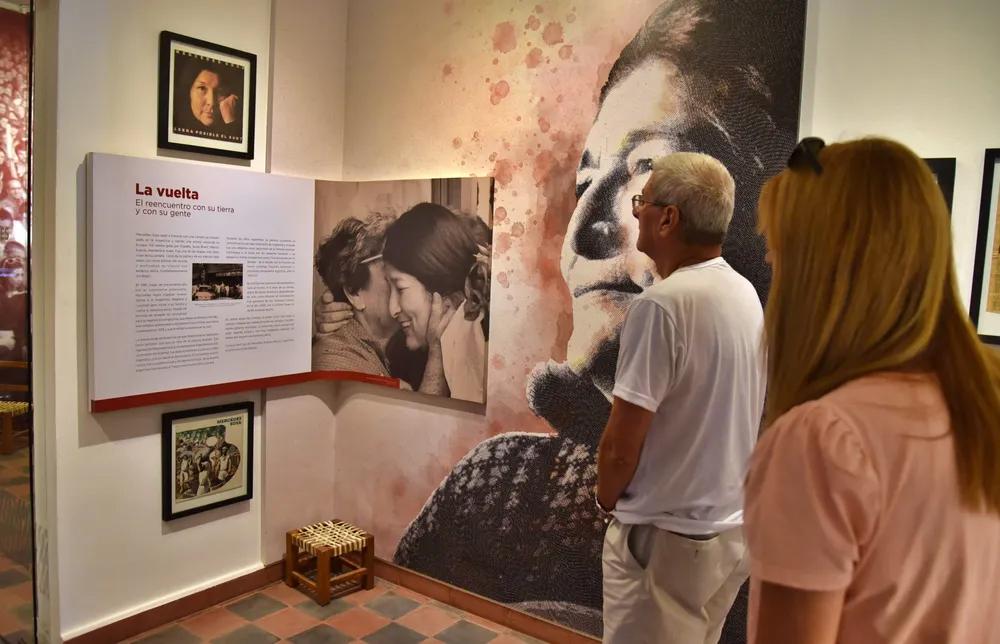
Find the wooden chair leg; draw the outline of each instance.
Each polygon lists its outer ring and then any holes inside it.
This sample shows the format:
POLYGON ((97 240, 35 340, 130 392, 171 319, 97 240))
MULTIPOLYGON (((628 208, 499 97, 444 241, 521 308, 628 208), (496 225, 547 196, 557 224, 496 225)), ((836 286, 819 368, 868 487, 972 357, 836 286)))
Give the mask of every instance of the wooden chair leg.
POLYGON ((297 580, 294 574, 297 565, 298 555, 298 549, 293 539, 293 535, 290 531, 286 536, 285 576, 285 584, 293 588, 297 587, 297 580))
POLYGON ((321 605, 325 606, 331 601, 331 590, 330 586, 331 580, 331 558, 329 552, 322 552, 316 556, 317 565, 316 580, 316 588, 317 602, 321 605))
POLYGON ((364 578, 364 589, 369 590, 374 589, 374 582, 375 578, 374 571, 374 535, 366 535, 365 544, 362 556, 362 564, 366 571, 364 578))

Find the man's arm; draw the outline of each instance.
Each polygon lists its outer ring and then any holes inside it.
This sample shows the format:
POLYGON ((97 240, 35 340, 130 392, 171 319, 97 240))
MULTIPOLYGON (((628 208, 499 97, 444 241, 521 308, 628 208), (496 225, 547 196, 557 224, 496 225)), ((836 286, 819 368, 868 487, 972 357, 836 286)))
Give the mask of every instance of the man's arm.
POLYGON ((610 417, 602 435, 598 450, 598 476, 597 497, 600 504, 605 510, 612 510, 629 485, 636 471, 645 438, 650 428, 654 413, 616 396, 613 401, 610 417))

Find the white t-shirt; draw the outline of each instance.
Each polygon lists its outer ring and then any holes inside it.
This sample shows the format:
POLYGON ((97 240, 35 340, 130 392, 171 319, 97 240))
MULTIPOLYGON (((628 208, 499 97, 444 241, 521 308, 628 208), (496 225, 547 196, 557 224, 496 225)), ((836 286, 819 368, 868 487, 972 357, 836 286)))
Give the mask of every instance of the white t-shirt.
POLYGON ((664 529, 687 534, 709 534, 741 526, 743 513, 743 483, 760 424, 766 391, 762 309, 754 287, 720 258, 681 268, 637 297, 631 305, 622 333, 613 395, 655 413, 646 438, 635 475, 615 510, 616 519, 627 524, 652 524, 664 529))

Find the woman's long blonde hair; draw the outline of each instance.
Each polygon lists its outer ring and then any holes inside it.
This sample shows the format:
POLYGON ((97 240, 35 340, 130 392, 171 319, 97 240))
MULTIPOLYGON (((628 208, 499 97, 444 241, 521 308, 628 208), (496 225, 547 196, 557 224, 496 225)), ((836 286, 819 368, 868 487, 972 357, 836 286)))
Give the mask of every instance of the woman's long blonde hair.
POLYGON ((924 366, 937 374, 950 413, 960 490, 965 506, 1000 513, 1000 359, 980 342, 960 300, 954 268, 949 212, 931 171, 911 150, 895 142, 876 137, 827 146, 820 151, 821 175, 808 168, 784 171, 764 185, 759 203, 759 224, 772 256, 773 279, 766 310, 769 386, 766 419, 768 426, 794 406, 818 398, 853 379, 878 371, 924 366))

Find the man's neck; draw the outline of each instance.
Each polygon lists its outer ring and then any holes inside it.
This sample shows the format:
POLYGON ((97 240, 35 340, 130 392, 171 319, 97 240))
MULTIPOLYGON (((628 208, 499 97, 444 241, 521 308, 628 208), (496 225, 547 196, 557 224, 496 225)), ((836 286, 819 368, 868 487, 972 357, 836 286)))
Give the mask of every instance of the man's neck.
POLYGON ((680 253, 654 258, 657 270, 662 279, 682 268, 706 262, 722 256, 722 245, 712 245, 710 246, 687 246, 680 253))

